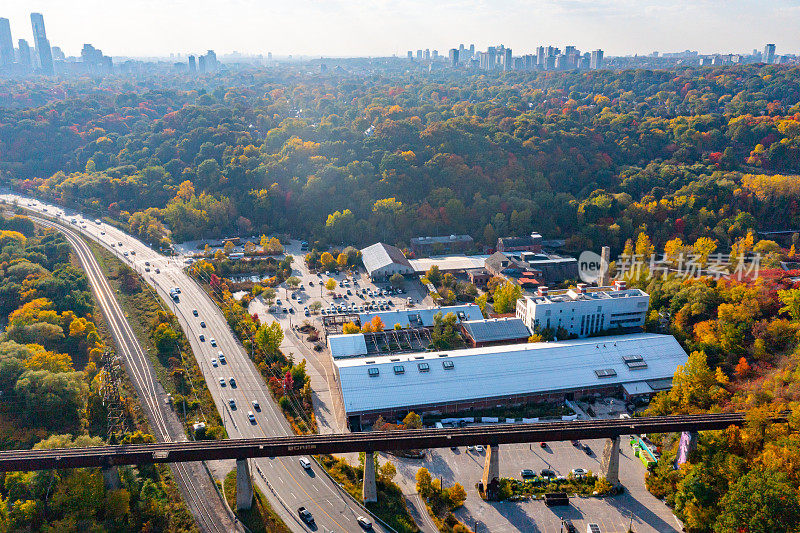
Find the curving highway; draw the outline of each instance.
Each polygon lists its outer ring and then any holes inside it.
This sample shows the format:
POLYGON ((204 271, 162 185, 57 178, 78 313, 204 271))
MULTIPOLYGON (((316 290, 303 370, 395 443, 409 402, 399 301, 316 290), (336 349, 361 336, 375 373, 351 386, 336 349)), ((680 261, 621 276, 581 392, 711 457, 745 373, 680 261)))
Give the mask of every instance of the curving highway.
MULTIPOLYGON (((74 233, 80 233, 94 240, 114 253, 127 264, 136 269, 176 315, 190 344, 231 439, 289 436, 294 433, 279 408, 273 402, 264 380, 229 327, 221 311, 198 284, 184 273, 181 261, 163 256, 135 238, 105 223, 97 224, 94 219, 32 199, 12 194, 0 194, 0 200, 23 207, 47 217, 74 233), (180 288, 179 302, 174 302, 169 293, 175 287, 180 288), (226 364, 219 363, 218 351, 224 352, 226 364), (250 422, 247 412, 252 412, 255 422, 250 422), (230 378, 234 378, 235 386, 231 385, 230 378), (253 406, 253 401, 257 401, 258 409, 253 406)), ((355 518, 366 513, 363 507, 351 499, 314 462, 311 470, 305 470, 296 458, 254 458, 251 463, 253 478, 276 511, 293 531, 312 531, 297 515, 297 507, 304 506, 312 512, 317 524, 316 530, 326 532, 351 532, 361 530, 355 518)), ((156 404, 164 401, 164 392, 157 387, 148 390, 156 404)), ((375 524, 375 531, 388 531, 379 524, 375 524)))
MULTIPOLYGON (((53 228, 63 233, 78 257, 88 277, 97 301, 105 318, 119 352, 122 357, 131 380, 136 388, 157 442, 169 443, 186 439, 183 428, 174 413, 157 399, 164 394, 155 377, 144 350, 132 330, 126 318, 88 245, 74 230, 35 216, 34 220, 40 225, 53 228)), ((224 533, 238 529, 219 497, 211 479, 200 464, 176 464, 170 466, 179 488, 203 531, 224 533)))

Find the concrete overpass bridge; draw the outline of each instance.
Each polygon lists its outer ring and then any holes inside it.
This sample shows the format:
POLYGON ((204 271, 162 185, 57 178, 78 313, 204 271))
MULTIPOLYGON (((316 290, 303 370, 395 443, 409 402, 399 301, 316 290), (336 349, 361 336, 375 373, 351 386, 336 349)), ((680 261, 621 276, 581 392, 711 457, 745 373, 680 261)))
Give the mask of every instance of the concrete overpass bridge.
MULTIPOLYGON (((374 452, 447 447, 482 444, 488 447, 482 483, 486 488, 499 479, 499 444, 607 438, 603 458, 603 473, 612 484, 618 484, 618 461, 620 436, 628 434, 680 432, 690 434, 706 430, 718 430, 746 424, 745 413, 706 414, 524 424, 506 424, 457 428, 409 430, 382 432, 295 436, 209 441, 179 442, 58 449, 0 451, 0 471, 23 471, 85 467, 100 467, 107 471, 121 465, 168 463, 229 459, 237 460, 237 495, 243 495, 236 504, 241 508, 249 508, 252 492, 248 458, 366 452, 364 488, 364 501, 374 501, 377 496, 373 458, 374 452)), ((788 423, 788 413, 779 413, 767 420, 771 423, 788 423)))

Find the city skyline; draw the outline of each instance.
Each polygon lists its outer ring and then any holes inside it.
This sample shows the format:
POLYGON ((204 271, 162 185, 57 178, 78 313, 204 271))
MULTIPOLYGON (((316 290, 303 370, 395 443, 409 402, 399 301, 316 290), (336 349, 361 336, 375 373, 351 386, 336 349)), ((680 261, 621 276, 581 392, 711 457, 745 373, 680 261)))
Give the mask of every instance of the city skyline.
POLYGON ((235 51, 248 55, 265 54, 340 57, 405 55, 407 49, 430 48, 446 53, 455 43, 474 44, 481 50, 498 42, 521 52, 533 52, 540 43, 572 44, 583 50, 603 49, 607 56, 698 50, 702 54, 747 52, 774 42, 779 54, 800 51, 800 37, 794 29, 800 22, 800 2, 793 0, 778 1, 767 6, 751 1, 718 2, 706 1, 687 6, 676 2, 631 2, 619 0, 565 2, 513 0, 450 2, 429 6, 418 0, 406 1, 400 6, 377 0, 356 6, 337 1, 319 5, 303 0, 288 6, 278 1, 262 4, 247 0, 233 0, 224 11, 208 0, 157 4, 151 0, 103 3, 93 0, 79 4, 42 0, 7 6, 0 15, 9 19, 15 45, 19 38, 34 43, 29 13, 41 12, 47 20, 47 37, 51 44, 60 46, 67 55, 78 56, 84 43, 98 43, 109 55, 128 57, 167 57, 171 52, 186 55, 214 48, 221 56, 235 51))

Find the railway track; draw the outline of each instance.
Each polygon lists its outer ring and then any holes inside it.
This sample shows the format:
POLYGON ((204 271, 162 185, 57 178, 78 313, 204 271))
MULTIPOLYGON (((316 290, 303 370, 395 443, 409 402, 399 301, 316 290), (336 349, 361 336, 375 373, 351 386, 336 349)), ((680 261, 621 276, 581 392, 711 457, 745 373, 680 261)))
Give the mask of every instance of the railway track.
MULTIPOLYGON (((334 434, 242 439, 219 441, 147 444, 56 450, 21 450, 0 452, 0 471, 111 465, 122 464, 169 463, 200 460, 200 458, 223 459, 288 456, 323 453, 344 453, 360 451, 385 451, 403 449, 433 448, 475 444, 497 444, 611 437, 625 434, 717 430, 746 423, 746 416, 742 413, 688 415, 513 425, 509 424, 451 429, 430 429, 348 434, 334 434)), ((771 423, 787 423, 788 413, 773 415, 771 423)))
MULTIPOLYGON (((76 252, 83 266, 105 318, 128 369, 129 375, 138 389, 141 402, 145 404, 146 410, 154 436, 159 443, 171 443, 176 442, 172 435, 161 403, 158 385, 149 363, 147 356, 131 328, 95 258, 85 241, 71 229, 39 217, 31 216, 37 224, 57 230, 63 234, 76 252)), ((232 530, 220 522, 220 517, 210 511, 206 504, 207 496, 203 494, 204 489, 197 488, 197 482, 185 464, 175 463, 171 466, 176 479, 202 529, 211 533, 226 533, 232 530)))

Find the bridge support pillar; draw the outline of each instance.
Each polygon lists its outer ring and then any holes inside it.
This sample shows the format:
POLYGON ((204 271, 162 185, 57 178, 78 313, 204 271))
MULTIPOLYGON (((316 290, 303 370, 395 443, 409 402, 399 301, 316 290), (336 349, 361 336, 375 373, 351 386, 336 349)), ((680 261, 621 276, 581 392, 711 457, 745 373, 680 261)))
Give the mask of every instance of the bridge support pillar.
POLYGON ((681 433, 676 461, 676 466, 679 467, 689 461, 690 454, 696 450, 698 438, 698 433, 694 431, 685 431, 681 433))
POLYGON ((619 474, 620 436, 607 439, 604 448, 601 465, 602 473, 610 484, 615 487, 620 486, 619 474))
POLYGON ((486 447, 486 456, 483 475, 481 481, 486 499, 491 500, 497 499, 499 486, 499 445, 490 445, 486 447))
POLYGON ((377 502, 378 498, 376 480, 375 463, 374 452, 365 452, 362 494, 364 504, 365 503, 370 502, 377 502))
POLYGON ((237 510, 248 510, 252 508, 253 493, 253 489, 249 463, 249 459, 236 459, 236 468, 237 472, 236 479, 236 504, 237 510))
POLYGON ((121 482, 119 474, 118 466, 109 466, 101 468, 103 478, 104 488, 107 490, 117 490, 121 488, 121 482))

